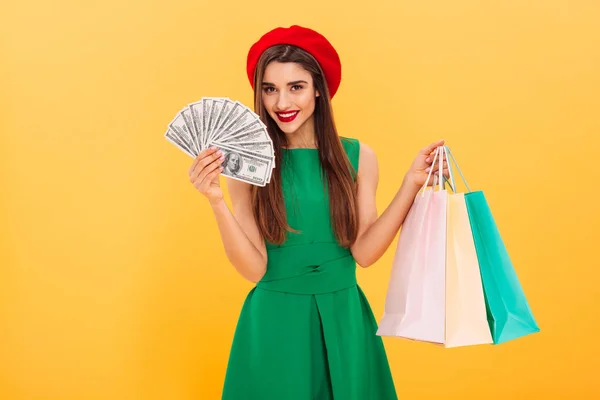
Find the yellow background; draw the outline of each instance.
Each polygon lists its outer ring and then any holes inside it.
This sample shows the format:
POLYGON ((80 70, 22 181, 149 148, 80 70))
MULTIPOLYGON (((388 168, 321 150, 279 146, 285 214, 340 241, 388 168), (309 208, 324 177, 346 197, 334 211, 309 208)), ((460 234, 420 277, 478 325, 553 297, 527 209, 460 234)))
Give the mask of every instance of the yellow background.
MULTIPOLYGON (((452 349, 388 338, 385 342, 401 399, 512 399, 523 398, 590 399, 600 395, 598 359, 600 355, 598 229, 600 48, 599 1, 372 1, 353 4, 341 0, 268 3, 237 1, 5 1, 0 9, 0 89, 0 227, 0 398, 9 400, 218 399, 237 316, 251 284, 238 276, 225 258, 214 219, 205 200, 187 181, 190 159, 162 138, 167 124, 182 106, 203 96, 226 96, 252 105, 252 94, 245 75, 246 50, 261 34, 276 26, 305 25, 321 31, 335 44, 343 61, 343 83, 333 102, 340 133, 363 140, 377 152, 381 173, 377 204, 381 213, 398 189, 403 173, 420 147, 442 137, 451 146, 472 188, 485 192, 542 332, 501 345, 452 349)), ((374 267, 359 271, 359 278, 378 320, 382 315, 386 286, 396 241, 374 267)))

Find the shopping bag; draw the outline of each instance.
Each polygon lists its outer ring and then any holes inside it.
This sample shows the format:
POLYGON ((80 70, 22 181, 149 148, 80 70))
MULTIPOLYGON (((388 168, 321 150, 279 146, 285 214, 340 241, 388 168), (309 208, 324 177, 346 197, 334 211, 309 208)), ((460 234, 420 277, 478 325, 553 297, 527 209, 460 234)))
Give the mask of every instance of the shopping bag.
MULTIPOLYGON (((446 296, 445 335, 444 347, 454 347, 471 345, 488 344, 492 343, 492 338, 487 319, 486 307, 480 271, 464 194, 458 192, 452 171, 452 164, 448 156, 448 148, 444 147, 448 164, 450 183, 453 193, 448 193, 446 256, 446 283, 445 292, 446 296)), ((456 161, 455 166, 459 172, 468 191, 471 191, 456 161)))
POLYGON ((428 184, 432 175, 431 170, 421 192, 415 197, 414 202, 406 217, 400 233, 390 275, 383 315, 376 335, 400 337, 413 340, 437 343, 443 343, 445 328, 444 320, 445 306, 445 260, 447 192, 443 186, 442 165, 442 151, 439 147, 435 152, 433 164, 438 160, 439 166, 439 190, 436 190, 436 181, 429 190, 428 184))
POLYGON ((495 221, 483 192, 479 191, 465 194, 466 203, 478 258, 488 312, 488 321, 495 345, 502 343, 540 331, 539 327, 535 319, 495 221))
MULTIPOLYGON (((486 305, 488 323, 494 344, 500 344, 527 335, 534 333, 540 330, 528 303, 523 289, 521 285, 483 191, 469 191, 464 196, 478 261, 486 305)), ((456 164, 454 157, 450 149, 446 148, 449 155, 456 164)))

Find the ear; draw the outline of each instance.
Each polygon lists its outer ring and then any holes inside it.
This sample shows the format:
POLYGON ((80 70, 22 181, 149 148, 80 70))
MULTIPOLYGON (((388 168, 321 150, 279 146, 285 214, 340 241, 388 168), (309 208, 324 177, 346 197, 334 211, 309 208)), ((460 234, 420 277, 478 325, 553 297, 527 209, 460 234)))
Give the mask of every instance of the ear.
POLYGON ((320 96, 320 94, 318 90, 315 90, 315 96, 318 97, 320 96))

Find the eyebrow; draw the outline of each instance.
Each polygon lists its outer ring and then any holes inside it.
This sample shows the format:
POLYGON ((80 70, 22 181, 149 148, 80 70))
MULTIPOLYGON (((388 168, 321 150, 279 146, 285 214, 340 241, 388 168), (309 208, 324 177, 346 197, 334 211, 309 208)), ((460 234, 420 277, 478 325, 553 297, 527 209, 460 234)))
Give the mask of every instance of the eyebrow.
MULTIPOLYGON (((295 81, 289 82, 288 83, 287 85, 290 86, 295 85, 301 83, 308 84, 308 82, 303 80, 299 80, 295 81)), ((275 84, 268 82, 264 82, 263 81, 262 86, 276 86, 275 84)))

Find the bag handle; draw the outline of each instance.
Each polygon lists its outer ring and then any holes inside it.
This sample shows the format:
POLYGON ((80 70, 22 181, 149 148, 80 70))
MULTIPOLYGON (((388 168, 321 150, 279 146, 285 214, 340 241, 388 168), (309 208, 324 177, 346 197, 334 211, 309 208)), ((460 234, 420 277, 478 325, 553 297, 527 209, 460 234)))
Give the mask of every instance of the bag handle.
MULTIPOLYGON (((434 153, 434 158, 431 166, 435 165, 436 161, 438 162, 438 170, 437 174, 433 174, 433 178, 432 191, 439 185, 441 191, 445 189, 445 183, 447 183, 452 191, 456 194, 456 188, 451 164, 453 162, 463 181, 466 187, 468 192, 472 192, 452 152, 448 146, 444 145, 437 148, 434 153), (443 162, 444 158, 447 160, 449 173, 449 181, 443 174, 443 162), (442 156, 443 153, 445 157, 442 156)), ((422 196, 424 196, 424 189, 428 187, 429 182, 432 177, 433 168, 431 168, 428 174, 428 176, 424 184, 421 189, 422 191, 422 196)))
POLYGON ((437 176, 434 176, 434 181, 442 182, 442 188, 445 189, 445 184, 447 183, 451 190, 455 193, 455 188, 454 181, 452 175, 452 170, 450 167, 450 162, 447 151, 446 146, 444 146, 443 148, 444 156, 445 158, 440 158, 440 162, 438 170, 438 174, 441 180, 437 179, 437 176), (443 160, 447 160, 449 173, 450 180, 443 175, 443 160))
POLYGON ((448 153, 448 150, 446 146, 444 146, 443 149, 445 157, 447 161, 450 181, 448 183, 448 181, 444 175, 445 180, 448 184, 449 185, 452 192, 456 193, 456 188, 453 176, 452 171, 451 165, 448 153))
POLYGON ((432 175, 433 169, 433 165, 435 165, 437 159, 439 165, 438 170, 438 174, 433 176, 432 190, 435 190, 436 185, 439 185, 441 191, 445 189, 444 185, 445 179, 443 175, 443 159, 444 157, 440 154, 444 152, 443 146, 442 148, 441 146, 436 148, 433 161, 432 162, 432 166, 429 171, 427 178, 424 184, 421 189, 422 191, 422 196, 424 196, 425 192, 432 175), (437 158, 439 154, 439 159, 437 158))
MULTIPOLYGON (((423 191, 422 195, 424 195, 424 189, 426 189, 430 180, 433 168, 430 168, 427 178, 421 189, 423 191)), ((439 147, 435 149, 433 162, 432 163, 432 167, 435 163, 439 152, 439 147)), ((433 188, 435 188, 435 186, 436 182, 434 180, 433 184, 433 188)))
MULTIPOLYGON (((447 155, 446 158, 448 161, 448 168, 449 170, 451 183, 455 189, 456 186, 454 186, 454 181, 452 175, 452 169, 450 159, 451 158, 453 162, 463 181, 464 182, 468 192, 472 192, 453 154, 448 146, 444 146, 444 151, 447 155), (449 154, 450 158, 447 158, 449 154)), ((455 192, 454 188, 453 191, 455 192)))

